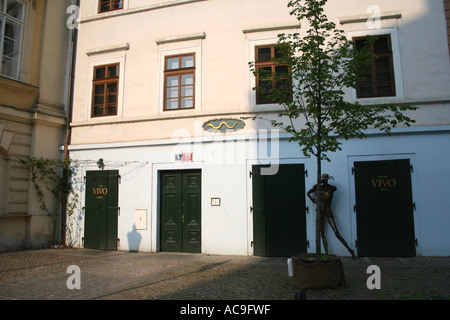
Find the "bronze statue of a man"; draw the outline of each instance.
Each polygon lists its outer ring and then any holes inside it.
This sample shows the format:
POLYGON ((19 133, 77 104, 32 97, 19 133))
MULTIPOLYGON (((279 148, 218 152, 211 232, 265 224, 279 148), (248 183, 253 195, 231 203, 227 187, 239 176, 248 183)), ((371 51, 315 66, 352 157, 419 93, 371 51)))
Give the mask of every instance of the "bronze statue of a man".
MULTIPOLYGON (((328 254, 328 246, 324 231, 325 217, 327 220, 334 232, 336 236, 344 245, 348 249, 351 254, 353 259, 355 259, 355 255, 353 250, 348 246, 344 238, 340 234, 335 223, 333 213, 331 207, 333 197, 333 193, 338 189, 335 186, 328 184, 328 179, 335 179, 327 174, 322 174, 321 181, 321 195, 320 193, 321 200, 321 205, 319 209, 320 219, 320 232, 324 247, 327 254, 328 254)), ((316 204, 317 203, 316 198, 311 197, 311 194, 316 194, 316 192, 318 187, 317 184, 307 192, 307 195, 312 202, 316 204)))

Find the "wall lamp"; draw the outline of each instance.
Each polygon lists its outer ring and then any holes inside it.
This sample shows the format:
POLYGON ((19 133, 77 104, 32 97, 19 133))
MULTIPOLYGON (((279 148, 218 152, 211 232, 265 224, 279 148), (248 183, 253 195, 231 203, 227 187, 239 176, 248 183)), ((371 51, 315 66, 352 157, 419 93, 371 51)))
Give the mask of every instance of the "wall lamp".
POLYGON ((103 159, 101 158, 97 161, 97 165, 99 169, 103 170, 105 166, 104 163, 103 159))

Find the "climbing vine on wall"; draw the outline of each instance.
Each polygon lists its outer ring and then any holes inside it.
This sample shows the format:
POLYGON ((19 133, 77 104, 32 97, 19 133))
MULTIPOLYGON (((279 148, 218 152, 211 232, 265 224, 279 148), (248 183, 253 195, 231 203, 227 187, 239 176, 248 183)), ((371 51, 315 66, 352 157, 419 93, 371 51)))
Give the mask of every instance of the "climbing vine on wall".
MULTIPOLYGON (((51 205, 58 201, 66 212, 61 213, 70 216, 74 213, 78 195, 74 193, 71 181, 74 172, 71 165, 71 159, 63 160, 57 160, 29 157, 19 161, 26 166, 30 170, 31 178, 30 178, 35 190, 39 201, 40 207, 46 214, 53 226, 53 234, 55 238, 58 224, 58 211, 61 207, 58 205, 51 205)), ((62 240, 65 242, 64 236, 66 231, 66 226, 62 222, 62 240)))

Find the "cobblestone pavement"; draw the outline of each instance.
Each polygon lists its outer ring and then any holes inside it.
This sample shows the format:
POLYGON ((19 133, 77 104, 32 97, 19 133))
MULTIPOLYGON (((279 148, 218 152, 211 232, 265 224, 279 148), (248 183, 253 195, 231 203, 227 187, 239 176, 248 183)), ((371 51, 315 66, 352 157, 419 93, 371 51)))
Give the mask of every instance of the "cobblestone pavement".
MULTIPOLYGON (((0 253, 0 299, 7 300, 254 300, 294 300, 295 290, 292 277, 288 276, 286 258, 272 258, 171 253, 135 253, 115 251, 100 251, 84 249, 48 249, 43 250, 0 253), (81 281, 81 289, 68 290, 67 281, 72 274, 67 273, 67 268, 72 265, 80 267, 81 281)), ((450 300, 450 257, 417 257, 415 258, 360 258, 354 261, 350 258, 342 258, 347 282, 347 286, 331 290, 306 290, 307 300, 450 300), (378 265, 381 271, 381 289, 368 290, 366 283, 369 275, 366 268, 371 265, 378 265)))

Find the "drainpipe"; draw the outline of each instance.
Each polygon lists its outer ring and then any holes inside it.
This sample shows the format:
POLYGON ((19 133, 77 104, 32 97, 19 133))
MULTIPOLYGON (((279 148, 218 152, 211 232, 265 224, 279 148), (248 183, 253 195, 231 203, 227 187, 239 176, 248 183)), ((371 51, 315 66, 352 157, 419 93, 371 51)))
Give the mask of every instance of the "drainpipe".
MULTIPOLYGON (((71 127, 73 104, 74 89, 74 85, 76 58, 77 43, 78 33, 78 28, 74 27, 69 34, 68 56, 69 76, 68 93, 67 108, 64 149, 64 161, 67 161, 69 158, 69 147, 71 140, 71 127)), ((62 197, 61 224, 61 243, 65 248, 66 244, 66 232, 67 210, 67 195, 63 194, 62 197)), ((75 4, 78 9, 80 6, 80 0, 71 0, 71 5, 75 4)), ((67 172, 64 170, 63 174, 67 179, 67 172)), ((80 17, 76 17, 77 20, 80 17)))

